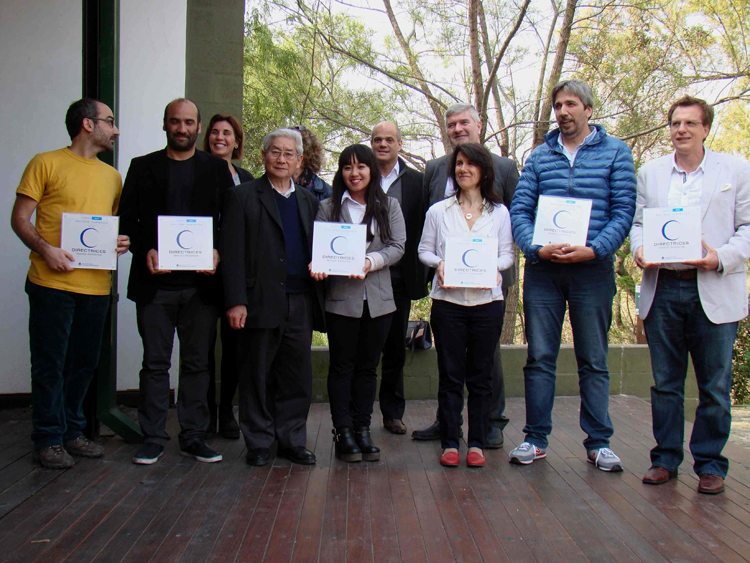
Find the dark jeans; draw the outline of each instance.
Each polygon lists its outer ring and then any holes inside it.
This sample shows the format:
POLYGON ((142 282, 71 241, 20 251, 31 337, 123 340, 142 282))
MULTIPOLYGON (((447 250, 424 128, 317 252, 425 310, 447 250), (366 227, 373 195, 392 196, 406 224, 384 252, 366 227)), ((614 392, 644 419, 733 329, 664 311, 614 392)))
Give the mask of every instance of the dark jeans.
POLYGON ((282 325, 272 329, 245 328, 236 332, 239 384, 239 423, 248 449, 268 448, 278 439, 279 447, 288 448, 306 445, 306 422, 312 398, 312 382, 311 351, 313 319, 313 293, 288 293, 286 299, 282 325))
POLYGON ((403 371, 406 358, 405 338, 411 306, 411 301, 402 282, 394 281, 393 286, 394 297, 397 310, 393 315, 390 327, 382 353, 381 378, 379 393, 380 408, 384 419, 391 419, 400 420, 404 417, 405 405, 403 371))
MULTIPOLYGON (((238 387, 237 333, 230 326, 225 313, 223 310, 220 314, 219 335, 221 342, 221 384, 219 396, 219 405, 231 407, 238 387)), ((216 383, 215 338, 211 343, 209 351, 209 367, 210 379, 208 391, 208 402, 210 411, 215 413, 216 405, 216 383)))
POLYGON ((83 400, 98 363, 103 330, 109 303, 109 296, 86 295, 40 286, 27 280, 25 287, 30 307, 29 328, 33 414, 32 418, 33 428, 31 437, 36 450, 73 440, 82 435, 87 423, 82 410, 83 400))
POLYGON ((209 418, 207 395, 209 381, 208 362, 208 351, 211 343, 215 338, 217 315, 217 307, 202 300, 197 287, 174 291, 159 289, 150 303, 136 305, 138 330, 143 342, 144 353, 140 379, 140 395, 139 420, 144 436, 144 442, 163 445, 169 438, 165 428, 169 404, 169 374, 175 329, 180 342, 179 388, 177 401, 178 417, 181 429, 179 440, 181 448, 188 446, 192 441, 203 436, 208 426, 209 418))
POLYGON ((588 436, 583 442, 588 451, 609 446, 609 439, 614 431, 608 412, 609 390, 609 375, 607 362, 608 346, 607 335, 611 324, 613 299, 616 289, 612 263, 592 263, 560 264, 544 261, 533 264, 526 262, 524 282, 524 298, 525 332, 528 344, 528 354, 525 369, 526 441, 544 449, 548 444, 547 437, 552 429, 552 412, 555 392, 556 364, 561 342, 561 333, 567 302, 569 310, 577 363, 581 398, 580 421, 581 427, 588 436))
POLYGON ((439 378, 438 400, 440 412, 441 443, 443 448, 459 448, 460 422, 463 406, 463 386, 468 388, 468 417, 469 421, 468 446, 484 449, 486 432, 489 426, 492 391, 491 376, 495 352, 503 325, 504 301, 497 301, 475 306, 463 306, 441 300, 433 300, 431 318, 438 360, 439 378))
POLYGON ((335 428, 348 427, 369 427, 376 393, 377 375, 376 371, 389 329, 393 313, 374 318, 370 317, 368 308, 365 302, 362 318, 347 317, 326 312, 326 323, 328 332, 330 360, 327 385, 333 424, 335 428))
POLYGON ((721 453, 728 439, 731 423, 731 399, 732 354, 738 323, 713 324, 706 316, 701 304, 696 280, 682 280, 659 277, 652 306, 644 322, 651 358, 654 382, 651 389, 653 430, 657 446, 651 450, 652 465, 676 471, 683 459, 684 419, 684 390, 689 354, 692 358, 699 390, 699 402, 689 446, 694 459, 694 469, 697 474, 710 474, 726 477, 729 462, 721 453))

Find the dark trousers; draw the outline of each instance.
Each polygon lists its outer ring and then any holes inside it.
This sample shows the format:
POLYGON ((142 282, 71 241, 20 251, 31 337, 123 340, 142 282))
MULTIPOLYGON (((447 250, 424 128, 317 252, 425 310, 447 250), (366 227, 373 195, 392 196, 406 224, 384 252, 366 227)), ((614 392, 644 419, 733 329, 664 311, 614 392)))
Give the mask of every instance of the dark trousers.
MULTIPOLYGON (((218 404, 231 407, 238 387, 237 354, 237 333, 230 326, 224 310, 220 313, 219 336, 221 340, 221 384, 218 404)), ((215 349, 216 338, 211 343, 209 354, 209 367, 210 379, 208 391, 208 402, 210 411, 215 413, 216 405, 216 372, 215 349)))
POLYGON ((87 424, 82 409, 82 403, 98 362, 104 324, 109 304, 109 295, 100 296, 79 294, 40 286, 27 280, 25 288, 30 304, 29 327, 33 415, 32 420, 33 428, 31 437, 36 450, 73 440, 82 435, 87 424))
POLYGON ((440 414, 441 443, 443 448, 459 448, 461 414, 463 409, 463 386, 468 388, 468 416, 469 422, 468 447, 484 448, 486 433, 489 425, 492 391, 491 377, 494 355, 502 329, 504 301, 497 301, 475 306, 463 306, 441 300, 433 300, 431 314, 432 326, 436 341, 439 375, 439 386, 438 399, 440 414))
POLYGON ((411 306, 411 301, 402 282, 394 279, 393 288, 394 297, 397 310, 393 313, 391 323, 382 353, 381 378, 379 393, 379 399, 381 412, 384 419, 391 419, 400 420, 404 417, 405 405, 403 373, 406 357, 405 338, 411 306))
POLYGON ((311 352, 314 296, 309 293, 288 293, 286 299, 282 325, 271 329, 246 328, 236 332, 239 382, 239 423, 248 449, 268 448, 278 439, 279 447, 288 448, 306 445, 306 422, 312 398, 312 381, 311 352))
POLYGON ((335 428, 348 427, 369 427, 376 393, 378 363, 387 337, 393 314, 389 314, 372 318, 365 302, 362 318, 348 317, 326 312, 326 321, 328 333, 330 359, 327 385, 333 424, 335 428))
POLYGON ((699 391, 699 400, 690 441, 690 448, 694 461, 694 469, 697 474, 711 474, 726 478, 729 460, 721 454, 731 431, 731 399, 732 355, 738 322, 715 324, 708 319, 701 304, 697 280, 683 280, 660 277, 652 305, 644 323, 650 351, 654 383, 651 389, 653 431, 657 444, 651 451, 652 465, 677 470, 683 459, 684 421, 684 391, 689 355, 692 359, 699 391))
POLYGON ((202 299, 197 288, 172 291, 159 289, 149 304, 136 304, 138 330, 143 342, 144 352, 142 368, 140 372, 140 396, 139 419, 146 443, 164 444, 169 438, 165 428, 169 404, 169 373, 175 330, 180 342, 180 368, 177 404, 180 427, 179 441, 182 449, 205 434, 209 419, 207 396, 209 379, 208 364, 208 352, 211 342, 215 339, 217 308, 202 299))

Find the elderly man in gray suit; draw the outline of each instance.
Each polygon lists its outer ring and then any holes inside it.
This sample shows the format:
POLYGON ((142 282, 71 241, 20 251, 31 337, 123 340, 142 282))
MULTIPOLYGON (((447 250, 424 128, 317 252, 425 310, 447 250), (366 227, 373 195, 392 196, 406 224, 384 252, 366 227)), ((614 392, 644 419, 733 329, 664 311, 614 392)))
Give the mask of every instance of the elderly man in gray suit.
POLYGON ((692 358, 699 390, 699 401, 690 442, 695 471, 699 478, 698 493, 715 494, 723 491, 729 462, 721 454, 729 435, 731 422, 730 397, 733 347, 739 321, 749 313, 745 262, 750 258, 750 164, 736 157, 711 151, 703 145, 712 124, 714 109, 701 99, 685 96, 674 103, 667 114, 674 153, 655 160, 642 167, 638 176, 637 208, 630 236, 634 259, 644 271, 641 291, 640 310, 649 344, 654 382, 651 389, 653 430, 657 444, 651 451, 651 467, 643 478, 643 483, 659 485, 674 477, 683 459, 684 390, 689 354, 692 358), (645 208, 683 207, 700 206, 704 258, 680 263, 659 264, 645 261, 643 249, 643 212, 645 208))
MULTIPOLYGON (((459 103, 451 106, 445 111, 445 122, 452 148, 467 142, 480 143, 481 122, 477 111, 472 104, 459 103)), ((504 416, 505 402, 505 387, 499 345, 496 350, 492 379, 492 402, 489 429, 485 444, 487 448, 496 449, 503 446, 503 430, 509 420, 504 416)), ((424 177, 425 186, 429 191, 429 202, 430 206, 452 195, 455 191, 452 180, 448 178, 447 169, 451 157, 450 153, 427 162, 424 177)), ((517 165, 513 160, 492 154, 495 167, 495 188, 509 210, 519 177, 517 165)), ((440 436, 438 411, 435 421, 425 428, 413 431, 412 438, 420 440, 438 440, 440 436)), ((517 282, 516 264, 502 272, 502 289, 504 293, 517 282)))

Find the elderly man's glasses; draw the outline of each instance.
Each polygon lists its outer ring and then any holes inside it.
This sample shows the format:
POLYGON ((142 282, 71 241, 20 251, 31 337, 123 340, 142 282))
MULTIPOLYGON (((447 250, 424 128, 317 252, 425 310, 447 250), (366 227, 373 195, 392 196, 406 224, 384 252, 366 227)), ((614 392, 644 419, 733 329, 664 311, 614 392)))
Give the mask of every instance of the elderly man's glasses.
POLYGON ((111 127, 115 127, 115 119, 112 117, 101 118, 99 117, 90 117, 87 119, 90 119, 96 121, 104 121, 108 123, 111 127))

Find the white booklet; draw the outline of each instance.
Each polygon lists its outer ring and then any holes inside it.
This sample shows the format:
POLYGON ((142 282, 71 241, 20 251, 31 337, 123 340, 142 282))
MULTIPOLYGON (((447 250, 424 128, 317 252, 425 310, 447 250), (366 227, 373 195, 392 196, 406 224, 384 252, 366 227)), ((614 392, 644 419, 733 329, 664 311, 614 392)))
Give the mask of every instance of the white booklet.
POLYGON ((643 208, 643 255, 646 262, 665 263, 678 263, 702 258, 701 225, 701 206, 670 208, 643 208))
POLYGON ((316 273, 323 273, 345 276, 362 274, 365 265, 366 245, 366 225, 314 221, 312 257, 312 271, 316 273))
POLYGON ((158 265, 160 270, 213 270, 213 217, 167 216, 158 216, 158 250, 158 265))
POLYGON ((445 250, 444 283, 446 287, 492 288, 497 286, 497 279, 498 239, 494 237, 487 238, 467 236, 450 236, 446 238, 445 250))
POLYGON ((537 213, 534 229, 532 244, 542 246, 550 244, 568 244, 572 246, 585 246, 586 242, 592 205, 592 200, 587 199, 540 195, 539 197, 537 213))
POLYGON ((61 232, 61 248, 74 256, 75 260, 73 267, 77 269, 94 269, 117 270, 117 255, 116 251, 119 226, 119 216, 103 216, 72 213, 62 213, 61 232))

